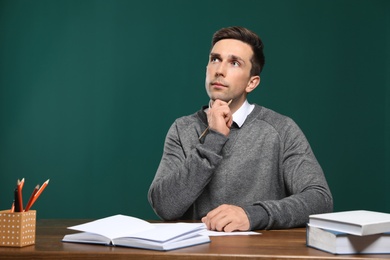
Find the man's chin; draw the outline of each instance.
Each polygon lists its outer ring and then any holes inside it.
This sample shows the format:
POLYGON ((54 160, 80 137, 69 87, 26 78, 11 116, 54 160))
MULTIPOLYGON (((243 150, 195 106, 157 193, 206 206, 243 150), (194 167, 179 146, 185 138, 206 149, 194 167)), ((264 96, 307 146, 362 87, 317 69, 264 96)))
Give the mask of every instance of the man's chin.
POLYGON ((215 93, 210 95, 209 94, 210 99, 214 101, 218 99, 219 100, 225 101, 226 102, 230 100, 229 97, 228 98, 225 94, 219 93, 215 93))
POLYGON ((215 97, 211 98, 212 101, 219 100, 226 102, 230 101, 230 99, 225 97, 215 97))

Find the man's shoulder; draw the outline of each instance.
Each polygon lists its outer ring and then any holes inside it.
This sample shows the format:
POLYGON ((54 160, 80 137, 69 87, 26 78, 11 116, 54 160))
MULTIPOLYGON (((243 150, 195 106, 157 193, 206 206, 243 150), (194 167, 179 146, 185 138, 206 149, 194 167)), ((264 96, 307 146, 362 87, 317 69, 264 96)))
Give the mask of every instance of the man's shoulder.
POLYGON ((285 115, 275 111, 269 108, 255 104, 255 107, 253 111, 255 113, 254 116, 258 119, 266 122, 270 124, 271 125, 277 125, 289 123, 290 123, 294 121, 289 117, 285 115))
POLYGON ((181 116, 175 119, 174 124, 183 127, 181 126, 191 125, 195 123, 198 124, 202 122, 202 121, 207 123, 207 117, 205 113, 201 108, 200 110, 188 115, 181 116))
POLYGON ((301 131, 298 125, 293 119, 288 116, 265 107, 255 104, 255 108, 253 111, 253 116, 251 121, 262 126, 262 127, 266 127, 275 131, 280 135, 283 135, 287 133, 297 133, 301 131))
POLYGON ((200 110, 198 111, 197 111, 193 113, 188 115, 184 115, 177 118, 176 119, 175 121, 178 122, 187 122, 192 121, 199 120, 200 115, 201 117, 202 111, 200 110))

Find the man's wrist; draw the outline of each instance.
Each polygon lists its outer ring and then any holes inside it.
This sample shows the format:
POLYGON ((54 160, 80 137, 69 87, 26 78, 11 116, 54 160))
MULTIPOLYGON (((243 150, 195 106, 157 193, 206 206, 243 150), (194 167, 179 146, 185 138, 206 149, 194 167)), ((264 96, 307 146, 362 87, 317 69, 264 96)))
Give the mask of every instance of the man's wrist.
POLYGON ((269 216, 266 210, 260 205, 252 205, 248 206, 242 207, 245 211, 248 217, 250 224, 250 230, 255 230, 264 229, 268 226, 269 220, 269 216))

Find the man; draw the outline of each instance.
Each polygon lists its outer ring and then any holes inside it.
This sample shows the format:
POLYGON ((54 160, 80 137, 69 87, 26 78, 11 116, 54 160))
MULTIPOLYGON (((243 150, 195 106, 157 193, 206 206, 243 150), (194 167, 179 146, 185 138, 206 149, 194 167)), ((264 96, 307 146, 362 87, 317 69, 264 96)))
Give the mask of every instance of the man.
POLYGON ((203 221, 210 230, 225 231, 286 228, 304 226, 310 214, 329 212, 333 209, 333 199, 322 170, 315 157, 303 133, 291 119, 259 105, 247 103, 247 95, 260 84, 260 73, 264 65, 263 44, 259 37, 248 29, 240 27, 222 28, 214 34, 207 68, 205 86, 210 99, 209 106, 192 115, 177 119, 169 129, 165 142, 163 155, 155 177, 149 189, 148 198, 157 215, 166 220, 194 219, 203 221))

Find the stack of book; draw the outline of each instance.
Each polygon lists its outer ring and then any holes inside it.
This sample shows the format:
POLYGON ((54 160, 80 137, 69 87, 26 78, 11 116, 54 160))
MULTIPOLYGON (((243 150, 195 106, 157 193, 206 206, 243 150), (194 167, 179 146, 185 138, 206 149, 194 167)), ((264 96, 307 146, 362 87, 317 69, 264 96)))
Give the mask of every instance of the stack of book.
POLYGON ((307 246, 335 254, 390 254, 390 214, 363 210, 356 210, 352 211, 347 211, 321 214, 311 215, 307 227, 307 231, 306 242, 307 246))

